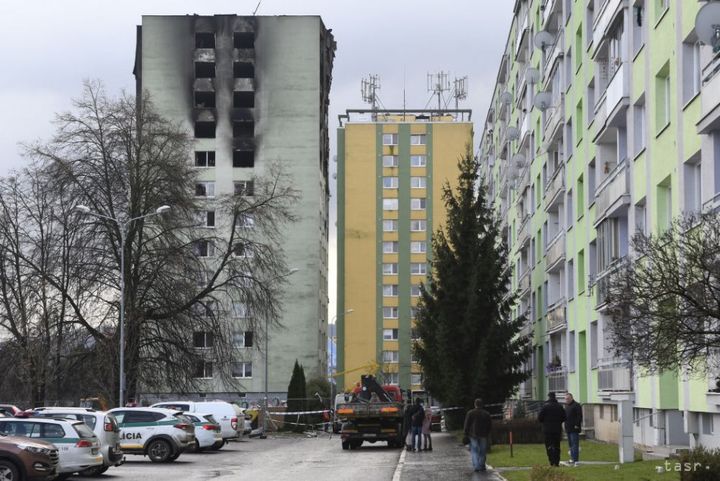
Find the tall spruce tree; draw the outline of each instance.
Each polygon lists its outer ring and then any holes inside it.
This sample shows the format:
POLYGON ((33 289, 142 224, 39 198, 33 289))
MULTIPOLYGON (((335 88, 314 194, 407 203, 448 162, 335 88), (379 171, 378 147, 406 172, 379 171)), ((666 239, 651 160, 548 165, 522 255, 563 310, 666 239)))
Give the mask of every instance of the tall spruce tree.
POLYGON ((510 276, 507 259, 507 247, 501 235, 501 222, 495 215, 492 205, 486 200, 486 188, 483 182, 478 183, 478 163, 469 150, 459 162, 459 180, 455 193, 447 182, 443 188, 443 198, 447 211, 447 226, 439 228, 433 237, 433 255, 431 275, 422 287, 417 313, 417 332, 421 340, 414 347, 419 362, 423 369, 425 388, 437 399, 445 404, 471 408, 475 398, 480 397, 487 403, 501 403, 515 392, 518 385, 529 376, 522 366, 531 354, 529 337, 519 335, 526 318, 511 319, 511 310, 516 300, 509 292, 510 276))
MULTIPOLYGON (((287 412, 301 412, 305 410, 306 402, 306 382, 304 369, 296 359, 288 388, 287 401, 287 412)), ((298 422, 303 423, 304 416, 291 416, 286 419, 290 422, 298 422)), ((304 427, 293 424, 293 430, 298 431, 302 431, 304 427)))

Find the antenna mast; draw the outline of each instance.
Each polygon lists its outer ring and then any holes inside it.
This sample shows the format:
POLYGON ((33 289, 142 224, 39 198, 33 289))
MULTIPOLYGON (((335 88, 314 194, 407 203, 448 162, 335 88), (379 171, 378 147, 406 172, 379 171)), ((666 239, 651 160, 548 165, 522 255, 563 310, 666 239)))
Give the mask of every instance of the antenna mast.
POLYGON ((367 78, 362 79, 361 84, 361 93, 363 101, 370 104, 373 112, 377 110, 378 106, 378 98, 377 91, 380 90, 380 80, 378 75, 374 75, 370 74, 367 78))
POLYGON ((455 78, 453 85, 453 96, 455 100, 455 109, 458 110, 459 108, 459 101, 467 99, 468 89, 468 77, 467 76, 460 78, 455 78))
POLYGON ((438 111, 442 111, 443 109, 444 92, 450 91, 450 86, 448 78, 448 73, 442 71, 435 74, 427 73, 427 86, 428 92, 432 92, 432 96, 437 96, 438 104, 438 111))

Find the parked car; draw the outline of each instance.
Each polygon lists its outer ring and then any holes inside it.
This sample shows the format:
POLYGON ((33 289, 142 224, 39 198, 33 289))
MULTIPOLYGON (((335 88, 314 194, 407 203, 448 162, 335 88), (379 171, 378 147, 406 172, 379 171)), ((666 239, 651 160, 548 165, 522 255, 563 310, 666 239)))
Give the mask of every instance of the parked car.
MULTIPOLYGON (((244 429, 244 425, 241 425, 236 411, 232 404, 224 401, 194 402, 192 401, 170 401, 153 404, 151 407, 170 409, 191 413, 201 412, 202 413, 211 413, 215 419, 221 425, 223 441, 226 441, 240 437, 244 429)), ((221 446, 212 449, 220 449, 221 446)))
POLYGON ((192 421, 195 427, 195 451, 199 452, 205 449, 215 446, 220 446, 224 443, 221 432, 221 427, 213 417, 213 415, 208 413, 184 413, 185 416, 192 421))
POLYGON ((0 479, 4 481, 48 481, 53 479, 57 476, 58 457, 58 449, 50 443, 38 440, 29 440, 25 438, 0 435, 0 479))
POLYGON ((39 440, 54 444, 58 448, 59 462, 57 470, 59 479, 66 479, 74 473, 83 471, 103 464, 103 457, 100 453, 100 446, 98 438, 84 422, 60 418, 34 418, 30 419, 16 418, 2 418, 0 422, 0 433, 11 436, 30 438, 34 441, 39 440))
POLYGON ((95 433, 100 443, 100 450, 103 457, 103 464, 84 471, 80 474, 94 476, 104 473, 112 466, 121 466, 124 461, 124 456, 120 446, 120 429, 114 415, 101 411, 96 411, 91 408, 65 407, 44 407, 35 409, 36 417, 56 418, 60 417, 82 421, 95 433))
POLYGON ((230 403, 234 408, 240 424, 243 426, 242 435, 246 435, 251 433, 252 429, 252 416, 247 412, 247 408, 244 408, 236 403, 230 403), (240 421, 242 419, 242 424, 240 421))
POLYGON ((127 407, 111 409, 108 413, 113 415, 116 419, 120 428, 120 447, 124 453, 148 456, 152 462, 171 462, 175 460, 195 442, 195 429, 193 423, 179 410, 175 410, 156 408, 132 408, 127 407))

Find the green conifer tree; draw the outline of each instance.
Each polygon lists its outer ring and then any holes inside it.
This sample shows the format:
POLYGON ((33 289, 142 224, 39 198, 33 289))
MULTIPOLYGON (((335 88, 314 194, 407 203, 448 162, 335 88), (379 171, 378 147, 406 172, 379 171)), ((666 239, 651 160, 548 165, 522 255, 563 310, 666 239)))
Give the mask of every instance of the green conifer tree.
MULTIPOLYGON (((300 412, 305 411, 306 403, 306 381, 303 367, 299 363, 296 359, 294 366, 292 375, 288 386, 287 403, 287 412, 300 412)), ((294 423, 299 421, 301 424, 305 416, 286 416, 286 421, 294 423)), ((302 431, 304 426, 290 425, 294 431, 302 431)))

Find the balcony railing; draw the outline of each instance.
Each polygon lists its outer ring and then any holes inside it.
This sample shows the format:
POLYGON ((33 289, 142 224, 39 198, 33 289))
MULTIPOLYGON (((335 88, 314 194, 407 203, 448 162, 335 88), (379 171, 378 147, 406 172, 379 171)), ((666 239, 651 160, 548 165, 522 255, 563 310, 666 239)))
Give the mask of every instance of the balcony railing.
POLYGON ((595 284, 596 304, 596 309, 601 311, 606 307, 608 294, 610 287, 610 281, 613 274, 619 269, 626 265, 628 261, 627 257, 622 257, 613 260, 611 264, 604 269, 601 273, 599 273, 595 284))
POLYGON ((565 258, 566 256, 566 250, 565 233, 561 233, 555 237, 548 246, 546 254, 546 271, 550 272, 556 269, 565 258))
POLYGON ((600 185, 596 191, 596 198, 595 225, 599 224, 602 220, 618 207, 630 202, 630 179, 628 173, 627 162, 623 160, 600 185))
POLYGON ((529 215, 524 217, 517 232, 517 247, 518 249, 526 245, 529 240, 529 224, 530 224, 529 220, 530 216, 529 215))
POLYGON ((565 110, 564 94, 560 93, 553 102, 553 104, 546 112, 547 115, 544 126, 544 138, 549 139, 563 121, 564 119, 564 108, 565 110))
POLYGON ((518 280, 518 293, 521 297, 525 293, 529 291, 530 287, 530 267, 526 266, 525 270, 520 276, 518 280))
POLYGON ((557 367, 555 368, 550 368, 548 375, 548 384, 549 392, 555 392, 553 393, 563 392, 567 392, 567 371, 565 367, 557 367))
POLYGON ((546 30, 548 21, 550 17, 555 10, 559 0, 544 0, 541 6, 542 15, 542 19, 541 28, 546 30))
POLYGON ((564 181, 565 176, 564 173, 564 168, 558 168, 555 172, 550 181, 547 183, 544 198, 545 209, 547 210, 554 205, 555 201, 560 194, 564 193, 565 186, 564 181))
POLYGON ((558 59, 564 55, 564 31, 561 29, 556 35, 555 41, 552 47, 547 47, 545 54, 545 60, 543 68, 543 76, 546 85, 549 78, 551 71, 552 73, 553 66, 558 59))
POLYGON ((598 360, 598 388, 600 391, 621 392, 625 392, 632 391, 632 375, 631 364, 629 361, 612 358, 608 358, 598 360))
POLYGON ((524 18, 518 29, 516 43, 515 57, 518 58, 519 54, 520 54, 522 49, 527 47, 526 36, 528 34, 529 20, 529 16, 528 12, 523 13, 524 18))
POLYGON ((719 114, 715 113, 720 102, 720 53, 717 53, 709 62, 702 71, 701 108, 701 113, 700 118, 702 119, 699 125, 701 133, 707 133, 715 127, 711 125, 716 124, 718 115, 719 114))
POLYGON ((554 304, 554 307, 551 307, 547 314, 547 332, 553 332, 562 328, 566 325, 566 306, 565 299, 561 299, 554 304))
POLYGON ((593 32, 592 36, 593 40, 593 58, 598 48, 601 45, 603 37, 607 34, 607 31, 620 8, 623 8, 627 1, 628 0, 603 0, 599 6, 596 5, 595 12, 595 18, 593 24, 593 32))

